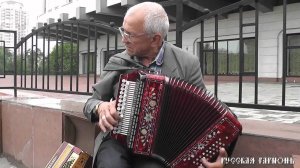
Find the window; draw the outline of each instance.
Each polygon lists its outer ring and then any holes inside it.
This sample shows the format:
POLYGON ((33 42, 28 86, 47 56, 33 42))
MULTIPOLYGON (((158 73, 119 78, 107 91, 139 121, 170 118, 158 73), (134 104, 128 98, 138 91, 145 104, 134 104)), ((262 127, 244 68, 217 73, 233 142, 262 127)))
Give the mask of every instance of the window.
POLYGON ((230 40, 232 41, 228 41, 228 75, 238 75, 239 73, 239 41, 237 40, 230 40))
MULTIPOLYGON (((84 61, 83 68, 83 73, 87 73, 87 69, 89 65, 89 73, 94 73, 95 71, 94 72, 95 68, 95 54, 94 52, 90 52, 88 56, 88 53, 84 53, 82 54, 83 56, 83 60, 84 58, 83 63, 84 61), (89 59, 89 63, 88 60, 88 58, 89 59), (88 57, 89 55, 89 58, 88 57)), ((97 59, 97 56, 96 57, 97 59)))
MULTIPOLYGON (((238 75, 239 73, 240 60, 239 51, 239 41, 238 39, 234 39, 232 40, 222 40, 218 42, 218 74, 221 75, 238 75)), ((246 73, 250 74, 255 72, 255 42, 254 38, 248 38, 244 39, 244 73, 246 73)), ((211 75, 215 74, 214 62, 215 58, 214 55, 215 42, 204 42, 203 45, 204 50, 203 51, 203 58, 200 59, 203 60, 203 65, 204 75, 211 75)))
POLYGON ((287 52, 287 76, 300 76, 300 40, 300 34, 292 34, 287 36, 288 47, 287 52))

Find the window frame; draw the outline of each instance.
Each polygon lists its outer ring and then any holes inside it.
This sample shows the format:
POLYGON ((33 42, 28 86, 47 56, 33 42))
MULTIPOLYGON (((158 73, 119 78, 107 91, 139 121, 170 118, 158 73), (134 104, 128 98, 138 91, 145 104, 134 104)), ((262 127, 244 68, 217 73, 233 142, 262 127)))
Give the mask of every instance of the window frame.
MULTIPOLYGON (((211 52, 214 56, 215 45, 215 41, 214 40, 210 40, 208 41, 204 41, 203 44, 203 66, 205 67, 200 67, 203 69, 203 75, 215 75, 214 69, 215 70, 214 64, 212 65, 213 69, 211 74, 207 74, 206 66, 205 66, 206 62, 204 61, 208 58, 206 58, 207 52, 211 52), (212 43, 213 49, 204 49, 205 42, 206 43, 212 43)), ((238 68, 238 73, 230 73, 230 64, 229 60, 230 60, 229 56, 230 54, 229 49, 229 45, 228 45, 230 41, 239 41, 239 38, 235 38, 233 39, 226 39, 218 40, 218 42, 224 42, 225 40, 226 44, 227 51, 226 54, 226 66, 228 66, 224 69, 226 69, 226 73, 224 74, 225 73, 221 74, 219 71, 218 74, 220 76, 238 76, 239 74, 239 70, 238 68)), ((243 72, 244 77, 246 74, 247 76, 251 75, 255 75, 255 65, 253 71, 243 72)), ((244 40, 242 41, 249 40, 255 40, 255 37, 247 37, 242 39, 244 40)), ((254 57, 253 63, 255 64, 255 54, 254 52, 253 59, 254 57)), ((199 42, 198 44, 200 47, 201 43, 201 42, 199 42)), ((214 58, 216 57, 213 57, 213 61, 214 63, 214 58)), ((217 68, 220 69, 220 67, 217 68)), ((201 52, 200 50, 199 53, 201 52)), ((219 66, 219 63, 218 64, 219 66)), ((245 69, 245 66, 244 67, 245 69)))

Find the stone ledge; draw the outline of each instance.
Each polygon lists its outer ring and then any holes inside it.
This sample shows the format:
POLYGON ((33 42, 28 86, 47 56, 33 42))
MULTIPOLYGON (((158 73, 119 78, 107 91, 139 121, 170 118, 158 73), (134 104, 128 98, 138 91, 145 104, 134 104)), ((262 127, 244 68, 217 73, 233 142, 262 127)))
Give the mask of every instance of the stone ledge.
POLYGON ((9 96, 9 97, 2 98, 2 101, 0 98, 0 101, 13 103, 15 104, 19 104, 27 106, 36 107, 41 107, 49 109, 54 109, 62 111, 67 115, 74 116, 86 120, 86 118, 83 113, 83 109, 86 99, 81 100, 79 99, 75 100, 63 99, 52 98, 46 97, 13 97, 9 96))
POLYGON ((238 120, 242 123, 243 127, 243 134, 246 134, 260 136, 270 137, 282 139, 291 140, 295 140, 300 142, 300 124, 288 124, 276 122, 266 121, 251 120, 245 119, 238 120))

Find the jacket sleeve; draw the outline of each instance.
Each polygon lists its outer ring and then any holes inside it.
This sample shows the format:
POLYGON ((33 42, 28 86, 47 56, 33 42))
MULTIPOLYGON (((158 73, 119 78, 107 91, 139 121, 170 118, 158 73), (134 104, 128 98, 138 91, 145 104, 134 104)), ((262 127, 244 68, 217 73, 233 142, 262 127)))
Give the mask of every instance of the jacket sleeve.
POLYGON ((93 95, 89 98, 85 104, 83 111, 84 115, 86 116, 89 121, 93 122, 97 122, 99 119, 93 112, 94 109, 97 104, 102 102, 104 101, 108 101, 112 98, 114 97, 114 93, 116 89, 120 73, 116 71, 107 71, 109 72, 105 72, 101 75, 100 80, 98 83, 93 86, 92 85, 93 91, 93 95))
MULTIPOLYGON (((119 77, 122 72, 123 71, 105 71, 101 74, 99 82, 92 86, 93 92, 92 96, 88 99, 84 106, 83 111, 84 114, 90 122, 96 122, 100 119, 93 112, 96 105, 104 101, 108 101, 116 95, 118 84, 119 77)), ((119 58, 112 56, 106 66, 112 66, 110 65, 117 66, 127 66, 127 63, 123 60, 119 58)))

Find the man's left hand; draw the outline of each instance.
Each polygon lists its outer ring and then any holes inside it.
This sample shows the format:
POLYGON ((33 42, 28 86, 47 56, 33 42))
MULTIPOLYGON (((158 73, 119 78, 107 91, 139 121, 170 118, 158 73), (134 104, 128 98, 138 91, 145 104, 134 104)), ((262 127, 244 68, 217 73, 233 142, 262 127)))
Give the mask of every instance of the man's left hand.
POLYGON ((225 149, 224 148, 220 148, 220 151, 218 157, 215 162, 209 163, 211 162, 209 162, 204 158, 201 159, 203 165, 207 168, 223 168, 224 166, 223 161, 222 163, 222 158, 227 157, 227 153, 225 149))

